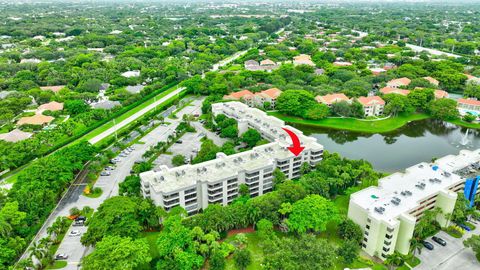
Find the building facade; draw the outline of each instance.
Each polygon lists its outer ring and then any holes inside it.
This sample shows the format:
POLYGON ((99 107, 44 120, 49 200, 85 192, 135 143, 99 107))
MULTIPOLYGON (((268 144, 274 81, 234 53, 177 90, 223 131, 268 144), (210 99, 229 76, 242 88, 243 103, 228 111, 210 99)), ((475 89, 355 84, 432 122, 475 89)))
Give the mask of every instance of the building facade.
POLYGON ((218 153, 216 159, 193 165, 189 164, 173 168, 162 166, 159 170, 140 173, 142 194, 147 198, 151 198, 156 205, 164 207, 167 211, 176 206, 182 206, 189 214, 193 214, 213 203, 218 203, 226 205, 234 200, 238 195, 240 184, 246 184, 252 197, 259 196, 273 190, 273 171, 278 167, 289 179, 299 178, 301 165, 307 163, 313 166, 322 160, 323 152, 323 146, 317 143, 315 138, 306 136, 300 131, 287 125, 277 118, 266 115, 263 111, 249 107, 241 102, 227 102, 212 104, 212 111, 214 115, 223 114, 238 121, 239 133, 241 134, 251 128, 256 129, 263 137, 271 142, 267 144, 255 147, 251 150, 228 156, 222 153, 218 153), (300 155, 295 156, 287 149, 292 143, 290 138, 282 128, 286 127, 296 133, 305 149, 300 155))
POLYGON ((453 212, 458 192, 463 192, 471 203, 478 192, 478 184, 480 164, 480 149, 475 151, 462 150, 458 156, 450 155, 437 160, 433 163, 421 163, 406 169, 404 173, 396 173, 379 180, 379 185, 375 187, 370 187, 355 193, 351 195, 348 213, 348 217, 364 229, 364 238, 362 242, 362 249, 371 256, 375 256, 383 260, 395 251, 404 254, 408 254, 415 227, 417 223, 422 217, 426 210, 441 209, 442 213, 436 217, 441 226, 448 226, 449 221, 445 219, 445 215, 453 212))

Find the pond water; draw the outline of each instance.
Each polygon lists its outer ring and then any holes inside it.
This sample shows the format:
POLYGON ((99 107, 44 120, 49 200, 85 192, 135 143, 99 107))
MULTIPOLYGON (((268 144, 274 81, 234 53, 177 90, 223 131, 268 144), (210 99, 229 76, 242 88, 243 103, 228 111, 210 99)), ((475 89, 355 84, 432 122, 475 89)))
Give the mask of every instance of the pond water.
POLYGON ((315 137, 319 143, 323 145, 325 150, 338 153, 345 157, 353 159, 364 159, 370 162, 378 171, 391 172, 400 171, 419 162, 427 161, 450 154, 457 154, 462 149, 475 149, 480 147, 480 131, 471 129, 464 128, 445 122, 428 119, 419 121, 412 122, 397 130, 392 132, 379 134, 370 134, 347 131, 342 131, 325 128, 321 128, 299 125, 292 125, 309 135, 315 137))

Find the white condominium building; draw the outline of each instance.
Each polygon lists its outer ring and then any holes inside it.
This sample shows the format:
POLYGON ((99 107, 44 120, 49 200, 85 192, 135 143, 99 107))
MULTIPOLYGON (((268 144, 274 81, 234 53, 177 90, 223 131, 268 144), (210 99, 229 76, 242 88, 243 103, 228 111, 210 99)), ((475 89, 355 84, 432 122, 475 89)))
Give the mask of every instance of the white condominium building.
MULTIPOLYGON (((416 223, 422 218, 424 211, 439 208, 444 212, 437 216, 437 221, 443 226, 447 226, 449 221, 445 219, 445 214, 452 213, 457 197, 457 192, 466 191, 465 183, 468 177, 479 174, 480 149, 475 151, 462 150, 458 156, 450 155, 437 160, 433 163, 421 163, 406 169, 404 173, 398 172, 379 180, 378 187, 374 186, 364 189, 351 195, 348 213, 349 218, 361 226, 364 231, 364 237, 362 245, 364 251, 383 260, 395 251, 405 254, 409 253, 410 241, 413 236, 416 223)), ((478 177, 475 186, 475 192, 478 185, 478 177)))
POLYGON ((258 130, 264 138, 269 139, 271 143, 255 147, 251 150, 228 156, 223 153, 218 153, 216 159, 193 165, 185 165, 173 168, 162 166, 159 170, 140 173, 143 196, 152 199, 156 205, 164 207, 167 211, 176 206, 180 206, 186 209, 190 215, 201 209, 205 209, 209 204, 218 203, 225 205, 233 201, 238 195, 239 185, 246 184, 252 197, 261 195, 272 190, 273 170, 278 167, 289 178, 296 178, 300 176, 300 166, 305 162, 314 165, 322 160, 323 146, 317 143, 315 138, 306 136, 300 131, 288 126, 282 121, 274 117, 268 116, 263 112, 257 109, 251 108, 240 102, 229 102, 212 104, 212 110, 215 115, 222 114, 237 120, 240 134, 251 128, 258 130), (296 157, 287 149, 293 143, 282 127, 287 127, 298 135, 301 145, 305 147, 304 151, 296 157))

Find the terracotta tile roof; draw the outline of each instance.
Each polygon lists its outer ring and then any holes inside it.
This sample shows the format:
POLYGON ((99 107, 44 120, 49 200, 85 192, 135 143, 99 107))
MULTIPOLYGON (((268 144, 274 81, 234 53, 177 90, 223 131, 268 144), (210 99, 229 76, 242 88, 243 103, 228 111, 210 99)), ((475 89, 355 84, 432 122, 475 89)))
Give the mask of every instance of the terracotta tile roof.
POLYGON ((63 110, 63 103, 55 102, 57 101, 53 101, 39 106, 38 109, 39 110, 43 110, 58 111, 63 110))
POLYGON ((46 116, 41 114, 36 114, 36 115, 29 117, 23 117, 17 122, 17 126, 20 126, 25 124, 40 125, 46 124, 49 123, 54 120, 54 117, 50 116, 46 116))
POLYGON ((60 85, 56 86, 48 86, 40 87, 41 90, 49 90, 54 92, 57 93, 64 88, 65 88, 65 85, 60 85))
POLYGON ((333 65, 336 66, 351 66, 352 64, 351 62, 337 61, 333 62, 333 65))
POLYGON ((428 81, 432 84, 437 86, 439 85, 439 81, 429 76, 425 77, 422 78, 428 81))
POLYGON ((0 134, 0 140, 2 140, 10 142, 15 142, 27 139, 31 137, 32 135, 32 133, 22 131, 18 129, 15 129, 7 133, 0 134))
POLYGON ((387 84, 389 86, 406 86, 410 84, 411 80, 408 78, 404 77, 402 78, 394 79, 389 81, 387 84))
POLYGON ((294 61, 293 59, 294 64, 298 65, 302 65, 302 64, 314 66, 316 65, 312 62, 310 55, 301 54, 299 55, 294 57, 294 61))
POLYGON ((380 89, 380 91, 381 93, 386 94, 393 94, 391 93, 403 95, 405 96, 409 94, 411 92, 408 90, 403 89, 388 87, 389 86, 380 89))
POLYGON ((475 106, 480 106, 480 102, 479 100, 469 99, 465 99, 461 98, 456 101, 460 104, 463 104, 475 106))
POLYGON ((223 97, 224 99, 233 100, 239 100, 243 98, 244 99, 252 98, 254 96, 252 92, 248 90, 240 90, 242 91, 234 92, 232 93, 223 97))
POLYGON ((381 97, 377 96, 370 96, 368 97, 359 97, 358 100, 361 104, 365 106, 369 106, 377 104, 380 105, 384 105, 385 103, 385 102, 381 97))
POLYGON ((268 89, 256 94, 257 95, 265 96, 270 98, 275 99, 282 94, 282 91, 277 88, 272 88, 268 89))
MULTIPOLYGON (((449 96, 448 92, 447 92, 443 90, 435 89, 434 92, 435 98, 438 99, 443 98, 447 98, 449 96)), ((419 87, 415 87, 415 90, 421 90, 426 88, 419 87)))
POLYGON ((269 59, 264 59, 266 60, 262 60, 260 63, 261 66, 268 65, 275 65, 277 64, 273 61, 269 59))
POLYGON ((320 103, 329 104, 329 105, 336 102, 345 101, 349 101, 349 99, 345 94, 341 93, 337 93, 335 94, 329 94, 322 96, 317 96, 315 97, 316 101, 320 103))
POLYGON ((473 80, 478 79, 478 78, 469 74, 463 74, 467 76, 467 80, 473 80))

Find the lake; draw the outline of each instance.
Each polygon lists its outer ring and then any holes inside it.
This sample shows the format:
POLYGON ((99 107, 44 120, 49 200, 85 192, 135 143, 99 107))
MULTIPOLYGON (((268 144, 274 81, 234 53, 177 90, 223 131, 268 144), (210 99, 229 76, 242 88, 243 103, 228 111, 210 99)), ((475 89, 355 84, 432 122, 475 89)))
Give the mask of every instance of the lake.
POLYGON ((391 172, 400 171, 410 166, 423 161, 430 161, 435 157, 441 157, 450 154, 457 154, 462 149, 475 149, 480 147, 480 131, 456 126, 452 124, 430 119, 412 122, 397 130, 392 132, 379 134, 372 134, 313 127, 294 124, 293 126, 301 130, 307 135, 315 137, 319 143, 323 145, 325 150, 338 153, 345 157, 353 159, 364 159, 372 163, 375 169, 385 172, 391 172))

